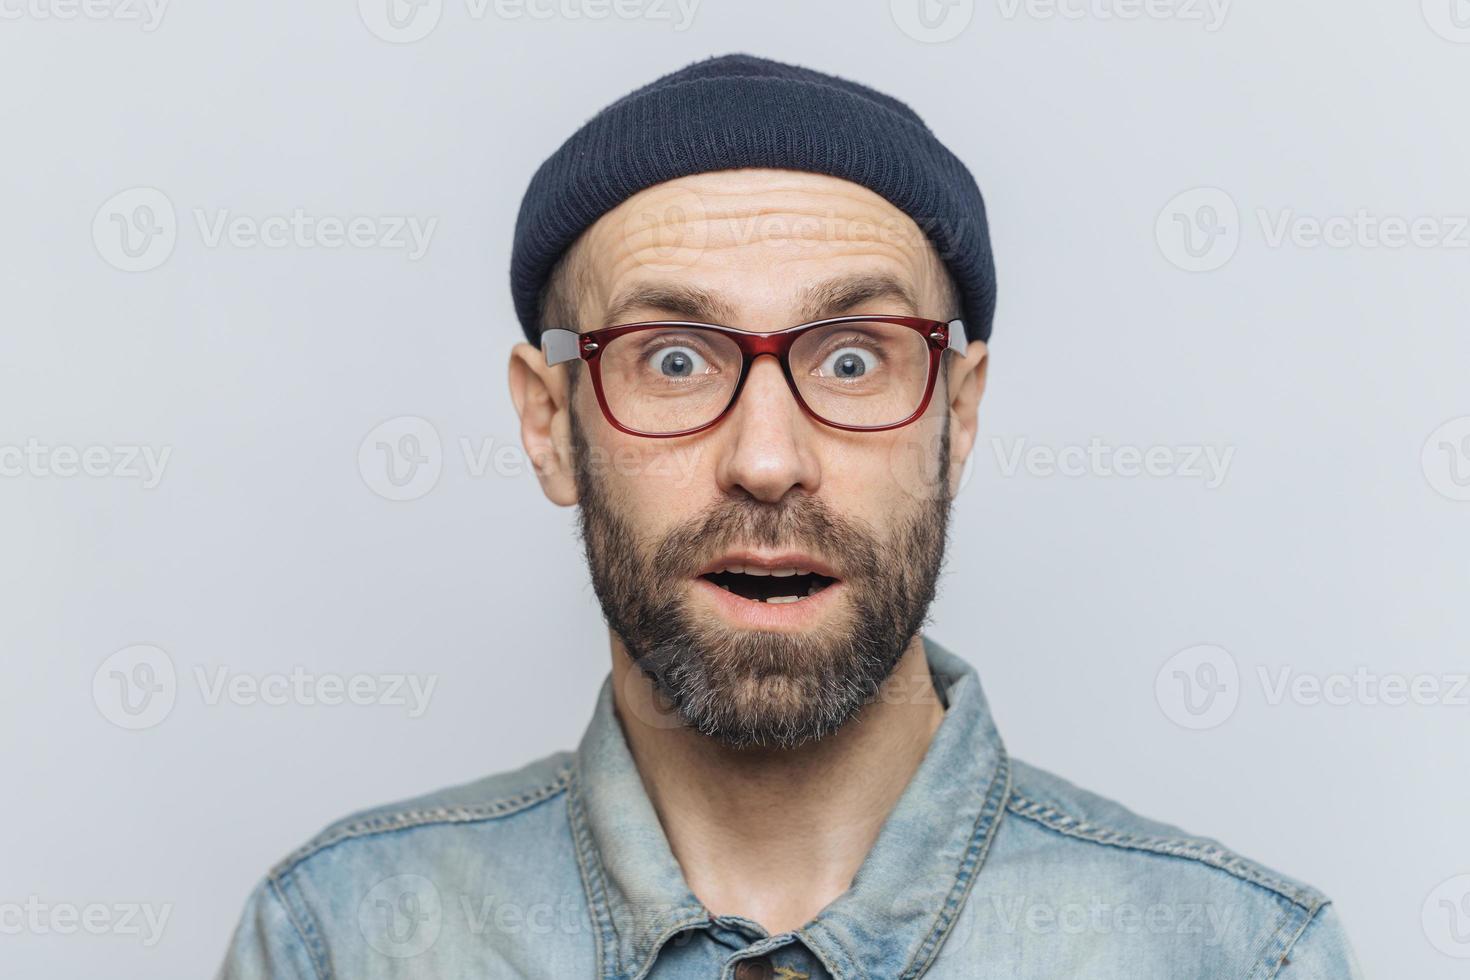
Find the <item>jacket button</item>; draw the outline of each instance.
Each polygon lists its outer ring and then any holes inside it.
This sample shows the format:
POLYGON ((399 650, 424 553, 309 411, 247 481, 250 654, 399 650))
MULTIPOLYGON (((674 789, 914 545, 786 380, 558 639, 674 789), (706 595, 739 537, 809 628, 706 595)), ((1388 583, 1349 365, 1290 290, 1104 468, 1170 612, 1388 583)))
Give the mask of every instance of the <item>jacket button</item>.
POLYGON ((774 971, 770 960, 766 956, 753 959, 745 960, 737 964, 735 972, 735 980, 771 980, 774 976, 774 971))

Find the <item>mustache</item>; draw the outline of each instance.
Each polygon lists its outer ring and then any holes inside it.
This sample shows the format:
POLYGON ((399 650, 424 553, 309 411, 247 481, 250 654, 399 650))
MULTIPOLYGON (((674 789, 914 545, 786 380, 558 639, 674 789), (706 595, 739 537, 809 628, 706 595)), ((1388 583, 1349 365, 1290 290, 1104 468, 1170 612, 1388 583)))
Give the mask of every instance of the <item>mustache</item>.
POLYGON ((653 554, 653 566, 658 572, 674 578, 691 578, 712 559, 738 546, 801 550, 824 559, 841 578, 850 579, 873 575, 879 567, 879 540, 873 528, 861 519, 842 516, 817 497, 792 493, 777 504, 766 504, 747 496, 729 498, 665 533, 653 554))

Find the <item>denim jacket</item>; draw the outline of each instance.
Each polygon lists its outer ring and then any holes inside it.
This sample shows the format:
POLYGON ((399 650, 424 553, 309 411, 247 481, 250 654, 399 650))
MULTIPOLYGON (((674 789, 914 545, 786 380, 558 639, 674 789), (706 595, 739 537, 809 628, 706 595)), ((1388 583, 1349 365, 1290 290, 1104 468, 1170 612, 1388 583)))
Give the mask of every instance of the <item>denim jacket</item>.
POLYGON ((947 712, 926 754, 848 890, 797 931, 771 935, 748 918, 711 914, 689 890, 639 778, 605 684, 581 746, 500 775, 350 817, 330 827, 273 868, 251 896, 220 973, 222 980, 432 978, 598 978, 602 980, 898 980, 902 978, 1092 978, 1096 980, 1337 980, 1360 977, 1338 919, 1324 895, 1206 840, 1152 821, 1007 756, 972 668, 928 639, 925 650, 947 712))

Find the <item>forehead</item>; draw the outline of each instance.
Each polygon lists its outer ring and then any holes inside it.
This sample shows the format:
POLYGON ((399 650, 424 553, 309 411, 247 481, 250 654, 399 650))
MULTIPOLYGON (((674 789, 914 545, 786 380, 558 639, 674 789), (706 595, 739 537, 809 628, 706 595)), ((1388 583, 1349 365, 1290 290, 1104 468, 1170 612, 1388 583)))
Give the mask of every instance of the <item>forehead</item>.
POLYGON ((946 276, 929 240, 909 216, 869 189, 835 177, 783 170, 736 170, 682 177, 639 192, 599 219, 579 241, 575 253, 580 308, 604 324, 665 315, 714 320, 753 329, 776 329, 804 319, 839 313, 856 305, 881 303, 884 310, 942 317, 946 276))

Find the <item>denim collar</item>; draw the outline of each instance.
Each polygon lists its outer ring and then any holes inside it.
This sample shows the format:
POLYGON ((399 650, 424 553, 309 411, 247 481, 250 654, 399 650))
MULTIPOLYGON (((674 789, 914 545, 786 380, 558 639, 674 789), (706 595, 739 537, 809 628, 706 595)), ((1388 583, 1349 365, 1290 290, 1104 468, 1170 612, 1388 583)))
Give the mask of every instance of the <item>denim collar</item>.
MULTIPOLYGON (((902 794, 848 890, 795 933, 760 941, 768 949, 794 939, 805 944, 837 980, 919 977, 928 968, 952 926, 983 863, 1010 791, 1009 763, 975 672, 968 664, 925 637, 927 662, 948 708, 918 770, 902 794)), ((599 976, 605 980, 638 980, 649 973, 664 943, 682 931, 709 926, 717 921, 690 891, 644 788, 615 713, 610 681, 605 682, 590 724, 579 747, 569 798, 570 820, 597 941, 599 976)))

